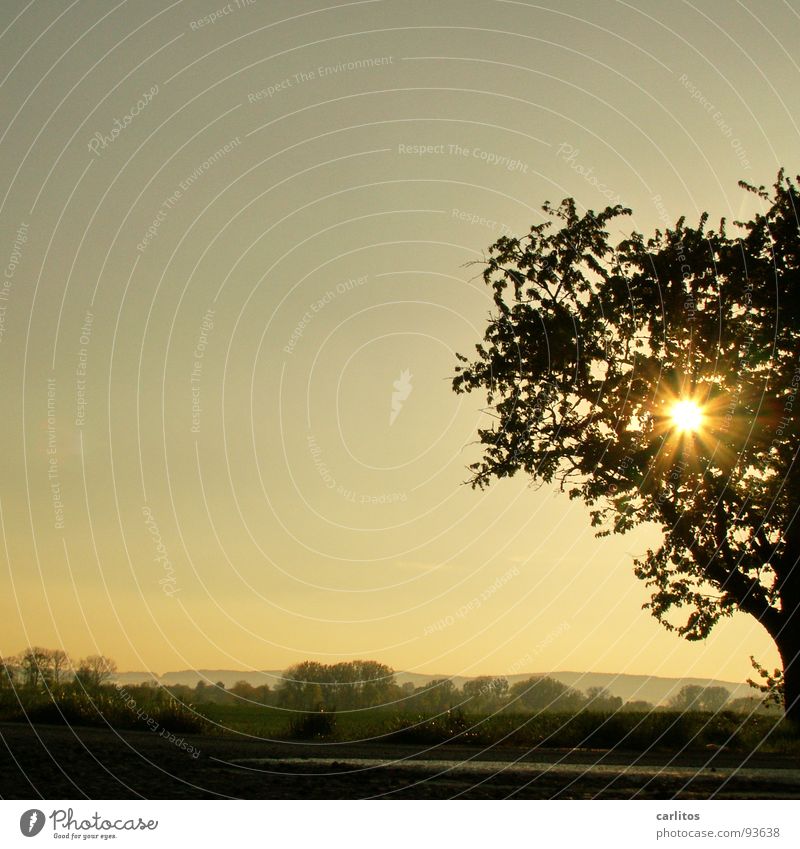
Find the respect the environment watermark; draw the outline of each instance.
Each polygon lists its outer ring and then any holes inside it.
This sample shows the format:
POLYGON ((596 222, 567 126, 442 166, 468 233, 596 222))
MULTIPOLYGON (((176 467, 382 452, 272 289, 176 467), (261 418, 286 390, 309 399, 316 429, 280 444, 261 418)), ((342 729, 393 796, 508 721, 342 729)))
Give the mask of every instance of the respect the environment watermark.
POLYGON ((200 163, 178 183, 171 194, 162 201, 158 211, 137 245, 137 250, 142 254, 148 246, 158 235, 161 227, 168 217, 170 211, 178 205, 186 192, 193 185, 212 167, 221 159, 241 145, 241 138, 236 136, 200 163))
POLYGON ((389 65, 393 64, 393 56, 380 56, 378 57, 370 57, 341 62, 331 65, 320 65, 315 68, 297 72, 288 76, 275 81, 258 90, 249 92, 247 96, 248 103, 252 104, 266 99, 270 99, 280 93, 303 84, 334 76, 338 74, 389 65))

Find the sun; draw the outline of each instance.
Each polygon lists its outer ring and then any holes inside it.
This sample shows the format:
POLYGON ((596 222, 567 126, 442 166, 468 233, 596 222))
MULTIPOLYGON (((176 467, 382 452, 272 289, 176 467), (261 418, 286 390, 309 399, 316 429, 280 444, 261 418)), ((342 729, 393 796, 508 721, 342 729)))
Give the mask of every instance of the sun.
POLYGON ((675 403, 671 409, 670 414, 674 425, 680 432, 693 432, 699 430, 702 424, 703 418, 703 413, 701 407, 695 402, 691 400, 682 400, 675 403))

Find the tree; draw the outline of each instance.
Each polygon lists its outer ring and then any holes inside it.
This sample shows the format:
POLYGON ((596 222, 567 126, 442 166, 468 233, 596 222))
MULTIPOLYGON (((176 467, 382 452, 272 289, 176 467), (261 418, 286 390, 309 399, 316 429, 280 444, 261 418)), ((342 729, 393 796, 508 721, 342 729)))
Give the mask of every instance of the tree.
POLYGON ((211 684, 203 680, 199 680, 195 686, 193 700, 197 703, 201 703, 222 704, 230 702, 231 698, 226 690, 223 682, 218 682, 211 684))
POLYGON ((784 693, 785 689, 783 677, 783 670, 777 668, 771 674, 768 669, 759 664, 753 656, 750 656, 751 663, 762 679, 760 683, 752 679, 747 679, 750 686, 760 691, 766 705, 781 705, 784 701, 784 693))
POLYGON ((306 661, 288 668, 283 674, 283 678, 278 691, 278 702, 279 706, 296 710, 317 710, 323 707, 329 707, 324 685, 328 683, 325 665, 316 662, 306 661))
POLYGON ((272 693, 271 688, 266 684, 265 684, 254 687, 253 699, 260 704, 267 705, 272 703, 272 693))
POLYGON ((19 664, 21 672, 23 686, 29 690, 43 690, 48 691, 53 682, 52 655, 50 650, 37 646, 33 646, 23 651, 19 659, 19 664))
POLYGON ((330 696, 335 706, 344 709, 378 706, 386 703, 392 698, 395 685, 394 671, 384 664, 369 660, 356 660, 337 664, 327 667, 327 680, 331 683, 330 696))
POLYGON ((650 713, 654 708, 653 704, 645 700, 633 700, 624 703, 620 710, 624 712, 633 712, 650 713))
POLYGON ((451 679, 444 678, 442 679, 433 679, 415 690, 414 703, 416 708, 423 713, 438 714, 452 709, 458 700, 457 690, 451 679))
POLYGON ((191 703, 194 697, 195 692, 193 688, 187 685, 181 684, 175 684, 171 685, 168 685, 164 688, 171 697, 178 702, 185 704, 191 703))
POLYGON ((116 662, 109 658, 101 655, 92 655, 80 660, 76 675, 76 679, 79 685, 88 690, 96 690, 108 682, 117 670, 116 662))
POLYGON ((509 709, 514 710, 524 710, 536 712, 572 712, 577 711, 584 705, 584 698, 583 694, 552 678, 535 676, 516 683, 510 689, 509 709))
POLYGON ((598 712, 615 712, 621 709, 623 704, 622 697, 614 696, 606 687, 597 686, 587 688, 586 695, 587 699, 586 708, 591 711, 598 712))
POLYGON ((509 692, 509 681, 503 677, 481 676, 465 682, 462 688, 463 695, 466 702, 465 709, 472 711, 492 711, 499 707, 509 692))
POLYGON ((196 704, 201 704, 213 701, 214 695, 214 688, 202 679, 197 681, 194 690, 193 699, 196 704))
POLYGON ((240 699, 248 701, 254 701, 255 692, 255 688, 245 680, 239 680, 230 689, 229 691, 240 699))
POLYGON ((257 704, 269 705, 271 692, 268 685, 253 686, 248 682, 244 680, 239 680, 228 691, 240 701, 246 701, 257 704))
POLYGON ((699 711, 716 712, 722 709, 728 700, 730 693, 725 687, 717 686, 705 687, 697 685, 684 685, 678 693, 669 700, 668 707, 673 710, 682 711, 699 711))
POLYGON ((357 660, 330 665, 307 661, 296 665, 285 671, 277 694, 279 706, 305 710, 316 710, 323 706, 326 710, 354 709, 385 704, 395 693, 394 671, 387 666, 375 661, 357 660))
POLYGON ((662 533, 661 545, 635 561, 635 572, 653 591, 647 607, 664 626, 690 640, 704 639, 719 619, 740 610, 756 618, 774 639, 782 661, 786 716, 800 722, 800 521, 797 516, 800 476, 797 390, 800 385, 800 289, 799 178, 788 181, 780 171, 772 193, 743 184, 764 208, 729 237, 724 219, 716 230, 708 228, 708 213, 692 228, 681 217, 674 226, 647 239, 638 232, 612 246, 607 229, 631 211, 618 206, 580 216, 572 199, 544 208, 551 221, 535 225, 524 238, 501 237, 491 248, 482 274, 496 305, 474 361, 460 354, 453 387, 456 392, 486 391, 492 422, 478 432, 484 456, 470 467, 473 487, 522 471, 541 483, 553 483, 588 505, 599 535, 625 532, 642 523, 656 523, 662 533), (682 607, 688 615, 674 620, 682 607))
POLYGON ((14 690, 18 682, 20 670, 20 662, 19 658, 15 656, 9 657, 0 657, 0 691, 10 690, 14 690))
POLYGON ((68 654, 64 651, 59 649, 50 650, 50 663, 52 674, 53 686, 59 687, 66 683, 71 676, 71 660, 68 654))
POLYGON ((733 712, 750 714, 757 713, 773 713, 780 708, 776 704, 769 703, 758 697, 749 696, 734 699, 727 703, 726 709, 733 712))

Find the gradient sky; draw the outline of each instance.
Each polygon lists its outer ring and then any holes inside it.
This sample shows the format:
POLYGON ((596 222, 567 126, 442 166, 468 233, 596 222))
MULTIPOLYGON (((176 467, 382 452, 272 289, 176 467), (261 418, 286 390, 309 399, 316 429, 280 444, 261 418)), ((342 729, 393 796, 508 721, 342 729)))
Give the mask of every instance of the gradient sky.
POLYGON ((635 210, 628 227, 647 232, 683 214, 736 217, 754 208, 736 181, 771 184, 780 165, 797 171, 798 2, 787 2, 419 2, 376 0, 361 2, 57 2, 4 1, 0 25, 2 122, 0 361, 5 421, 0 498, 3 537, 0 653, 38 644, 115 657, 121 669, 280 668, 301 660, 377 659, 402 670, 469 675, 566 669, 745 679, 751 653, 770 666, 778 661, 766 632, 744 614, 721 623, 705 644, 682 643, 640 609, 649 593, 633 575, 631 559, 658 539, 652 528, 606 540, 594 539, 585 507, 518 477, 477 493, 462 484, 477 454, 480 396, 455 396, 449 388, 457 351, 467 353, 482 334, 491 303, 474 262, 503 233, 522 233, 541 220, 540 203, 572 196, 586 209, 619 201, 635 210))

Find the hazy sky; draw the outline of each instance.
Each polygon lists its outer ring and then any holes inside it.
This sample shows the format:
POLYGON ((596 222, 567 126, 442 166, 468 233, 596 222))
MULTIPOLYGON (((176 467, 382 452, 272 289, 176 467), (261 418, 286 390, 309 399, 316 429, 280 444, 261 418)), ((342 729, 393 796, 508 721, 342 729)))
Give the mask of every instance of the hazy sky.
POLYGON ((631 559, 657 540, 652 530, 596 541, 583 506, 518 477, 480 494, 461 484, 478 452, 481 396, 455 396, 449 387, 457 352, 469 352, 482 334, 491 303, 474 262, 502 233, 520 234, 541 220, 540 203, 573 196, 588 209, 620 202, 635 210, 628 227, 648 231, 683 214, 738 217, 752 201, 736 181, 770 184, 780 166, 797 171, 798 1, 699 2, 410 2, 406 0, 247 2, 32 2, 3 0, 0 60, 2 115, 0 366, 5 421, 0 502, 4 538, 0 654, 35 643, 115 657, 121 669, 281 668, 300 660, 377 659, 400 669, 468 675, 568 669, 745 679, 751 653, 769 666, 778 660, 766 633, 746 615, 722 622, 705 644, 682 643, 641 610, 649 591, 633 576, 631 559))

